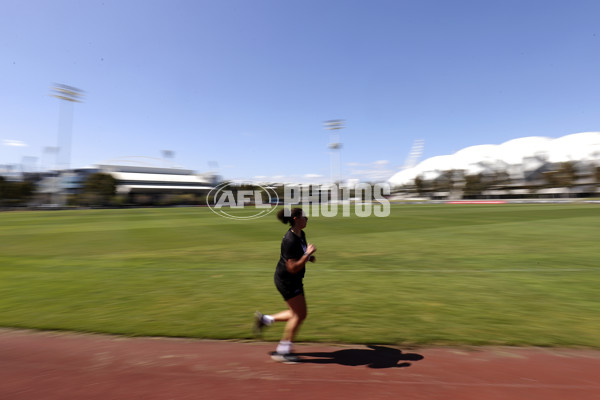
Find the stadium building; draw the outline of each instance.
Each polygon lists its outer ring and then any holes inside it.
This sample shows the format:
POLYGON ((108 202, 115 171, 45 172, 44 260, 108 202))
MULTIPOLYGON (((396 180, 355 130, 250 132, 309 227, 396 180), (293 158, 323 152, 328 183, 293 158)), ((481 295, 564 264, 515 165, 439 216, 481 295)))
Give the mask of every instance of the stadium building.
POLYGON ((82 192, 84 182, 89 175, 99 173, 111 175, 116 180, 116 194, 127 201, 125 203, 142 204, 164 204, 173 200, 175 196, 189 195, 192 199, 206 194, 217 184, 218 176, 212 173, 199 174, 191 170, 179 168, 136 165, 123 165, 103 164, 92 167, 50 172, 38 185, 38 192, 45 203, 55 203, 57 198, 62 198, 60 202, 65 203, 64 197, 76 195, 82 192))
POLYGON ((584 132, 568 135, 555 139, 544 137, 524 137, 508 141, 499 145, 478 145, 465 148, 451 155, 436 156, 425 160, 413 167, 401 171, 392 176, 388 181, 398 192, 408 197, 426 197, 435 199, 491 198, 548 197, 581 197, 598 196, 600 180, 600 132, 584 132))

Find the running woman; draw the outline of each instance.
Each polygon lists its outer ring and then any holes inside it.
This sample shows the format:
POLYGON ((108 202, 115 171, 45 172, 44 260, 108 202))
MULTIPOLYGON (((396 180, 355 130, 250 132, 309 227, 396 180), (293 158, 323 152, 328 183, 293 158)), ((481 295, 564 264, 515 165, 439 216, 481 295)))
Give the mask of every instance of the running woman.
POLYGON ((276 268, 274 277, 275 285, 289 308, 274 315, 264 315, 257 311, 255 315, 255 333, 259 335, 263 328, 276 322, 285 321, 286 323, 282 338, 272 356, 274 360, 286 363, 295 363, 299 359, 292 354, 292 342, 307 314, 307 309, 303 286, 303 278, 305 274, 305 265, 308 261, 315 262, 313 254, 316 250, 315 245, 307 243, 305 234, 303 230, 306 226, 308 219, 300 208, 293 208, 287 217, 284 209, 280 210, 277 215, 278 219, 283 223, 291 226, 282 239, 280 258, 276 268))

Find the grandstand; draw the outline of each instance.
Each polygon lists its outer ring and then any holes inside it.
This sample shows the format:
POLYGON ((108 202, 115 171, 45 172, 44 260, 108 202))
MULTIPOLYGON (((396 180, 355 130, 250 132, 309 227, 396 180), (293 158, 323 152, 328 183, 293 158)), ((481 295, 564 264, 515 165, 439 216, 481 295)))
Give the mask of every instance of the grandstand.
POLYGON ((192 170, 170 167, 133 165, 101 164, 95 166, 70 170, 52 171, 45 174, 38 184, 38 203, 48 204, 58 202, 64 205, 65 197, 81 194, 85 180, 90 174, 99 173, 111 175, 116 181, 116 194, 126 199, 128 203, 151 203, 155 204, 162 203, 170 196, 177 195, 192 195, 193 197, 205 195, 218 183, 218 176, 212 173, 199 174, 192 170))
POLYGON ((499 145, 478 145, 465 148, 451 155, 443 155, 429 158, 414 166, 400 171, 387 180, 399 192, 409 196, 424 196, 437 199, 484 198, 553 197, 582 197, 597 196, 600 177, 600 132, 583 132, 554 139, 543 137, 525 137, 511 140, 499 145))
POLYGON ((168 168, 137 166, 113 165, 99 165, 95 171, 112 175, 117 180, 117 193, 129 195, 132 194, 157 194, 175 193, 179 194, 186 193, 201 193, 210 191, 214 186, 216 182, 216 176, 208 174, 197 174, 192 170, 173 168, 168 168))

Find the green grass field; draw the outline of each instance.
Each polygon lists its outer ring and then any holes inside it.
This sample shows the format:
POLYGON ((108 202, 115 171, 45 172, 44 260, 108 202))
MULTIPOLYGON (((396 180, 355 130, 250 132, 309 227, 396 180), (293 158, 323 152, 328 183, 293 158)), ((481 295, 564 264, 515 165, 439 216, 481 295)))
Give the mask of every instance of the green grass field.
MULTIPOLYGON (((297 340, 414 345, 523 345, 600 347, 600 273, 598 243, 600 236, 600 206, 589 204, 538 205, 393 205, 390 218, 335 218, 311 217, 306 231, 309 240, 317 245, 317 264, 310 264, 304 281, 310 314, 297 340)), ((235 221, 216 216, 207 208, 146 209, 0 212, 0 326, 125 334, 227 339, 251 339, 252 314, 257 309, 270 314, 286 307, 271 280, 279 254, 280 241, 287 228, 272 215, 257 220, 235 221)), ((265 340, 278 340, 284 325, 275 326, 265 332, 265 340)))

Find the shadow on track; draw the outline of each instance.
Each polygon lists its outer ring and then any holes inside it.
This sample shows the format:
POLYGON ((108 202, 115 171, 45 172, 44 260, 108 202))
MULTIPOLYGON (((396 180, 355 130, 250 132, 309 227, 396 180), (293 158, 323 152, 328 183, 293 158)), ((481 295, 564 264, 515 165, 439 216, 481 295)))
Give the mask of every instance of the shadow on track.
POLYGON ((348 366, 365 366, 376 369, 383 368, 395 368, 408 367, 412 364, 407 361, 418 361, 424 358, 422 355, 415 353, 404 353, 400 350, 382 346, 369 345, 367 349, 347 349, 330 352, 296 353, 294 354, 300 357, 300 363, 329 364, 336 364, 348 366))

